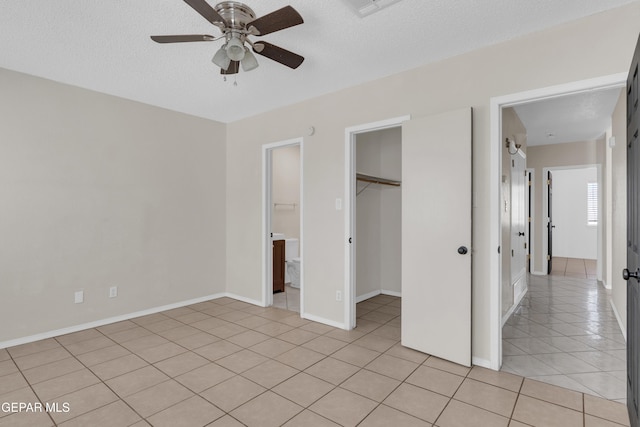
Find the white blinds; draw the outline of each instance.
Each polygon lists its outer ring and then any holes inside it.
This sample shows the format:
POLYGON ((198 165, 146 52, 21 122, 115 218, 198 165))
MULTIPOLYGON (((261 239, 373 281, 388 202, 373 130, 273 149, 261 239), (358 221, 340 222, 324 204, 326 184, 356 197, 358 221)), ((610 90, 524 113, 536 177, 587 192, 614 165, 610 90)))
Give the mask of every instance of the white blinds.
POLYGON ((597 225, 598 221, 598 186, 597 182, 588 182, 587 185, 587 221, 588 225, 597 225))

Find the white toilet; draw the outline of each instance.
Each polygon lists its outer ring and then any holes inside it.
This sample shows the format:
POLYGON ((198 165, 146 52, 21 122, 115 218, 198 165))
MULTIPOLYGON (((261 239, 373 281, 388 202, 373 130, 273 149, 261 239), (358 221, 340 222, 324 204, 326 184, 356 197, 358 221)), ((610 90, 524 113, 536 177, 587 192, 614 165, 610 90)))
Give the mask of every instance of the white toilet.
POLYGON ((285 276, 285 282, 296 288, 300 288, 300 269, 299 246, 299 240, 296 238, 287 238, 285 241, 285 259, 286 263, 285 276))

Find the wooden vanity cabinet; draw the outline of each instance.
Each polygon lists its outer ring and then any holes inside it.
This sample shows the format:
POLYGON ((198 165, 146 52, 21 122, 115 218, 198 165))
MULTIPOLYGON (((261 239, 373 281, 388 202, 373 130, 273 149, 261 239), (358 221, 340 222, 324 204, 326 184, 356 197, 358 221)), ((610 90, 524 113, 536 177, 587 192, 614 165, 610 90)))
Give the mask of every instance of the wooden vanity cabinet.
POLYGON ((285 288, 285 240, 273 240, 273 292, 283 292, 285 288))

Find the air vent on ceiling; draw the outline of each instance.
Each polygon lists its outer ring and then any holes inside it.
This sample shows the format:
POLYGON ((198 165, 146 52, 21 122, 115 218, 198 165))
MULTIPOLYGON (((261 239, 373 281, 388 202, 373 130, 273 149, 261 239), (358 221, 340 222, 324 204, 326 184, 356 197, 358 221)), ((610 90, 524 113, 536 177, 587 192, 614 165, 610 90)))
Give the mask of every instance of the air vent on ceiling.
POLYGON ((381 10, 387 7, 399 2, 401 0, 343 0, 351 6, 360 17, 365 17, 381 10))

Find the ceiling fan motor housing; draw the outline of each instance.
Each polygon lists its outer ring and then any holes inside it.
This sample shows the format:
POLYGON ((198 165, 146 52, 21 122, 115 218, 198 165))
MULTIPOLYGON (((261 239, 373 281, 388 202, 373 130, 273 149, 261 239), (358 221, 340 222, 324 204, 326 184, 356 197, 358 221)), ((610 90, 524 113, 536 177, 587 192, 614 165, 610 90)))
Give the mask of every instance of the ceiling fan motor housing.
POLYGON ((254 20, 256 16, 253 10, 248 6, 242 3, 233 1, 225 1, 217 4, 214 8, 215 10, 226 22, 226 30, 232 29, 233 30, 245 30, 248 23, 254 20))

